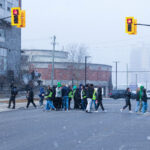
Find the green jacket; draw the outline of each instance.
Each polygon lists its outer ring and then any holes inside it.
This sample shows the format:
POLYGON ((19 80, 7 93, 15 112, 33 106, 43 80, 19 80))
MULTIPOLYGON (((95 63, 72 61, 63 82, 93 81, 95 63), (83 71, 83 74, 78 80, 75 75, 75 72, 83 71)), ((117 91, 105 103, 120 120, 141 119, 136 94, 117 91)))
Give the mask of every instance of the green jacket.
POLYGON ((96 91, 94 89, 93 98, 91 99, 96 100, 96 91))
POLYGON ((49 90, 48 93, 48 95, 44 97, 48 100, 50 100, 52 98, 52 94, 53 94, 52 90, 49 90))

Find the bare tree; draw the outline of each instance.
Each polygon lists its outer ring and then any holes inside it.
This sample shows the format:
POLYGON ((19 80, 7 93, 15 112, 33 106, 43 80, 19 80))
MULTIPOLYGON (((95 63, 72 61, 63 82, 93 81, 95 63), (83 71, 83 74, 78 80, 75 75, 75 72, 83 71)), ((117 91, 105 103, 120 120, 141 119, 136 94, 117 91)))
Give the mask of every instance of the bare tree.
POLYGON ((86 55, 88 55, 87 49, 88 49, 85 45, 71 44, 73 45, 69 45, 67 48, 67 50, 69 54, 68 55, 68 59, 70 63, 70 69, 69 67, 70 71, 71 79, 72 81, 76 81, 78 85, 79 83, 79 81, 82 80, 81 77, 83 73, 83 66, 85 65, 83 65, 85 58, 86 55))

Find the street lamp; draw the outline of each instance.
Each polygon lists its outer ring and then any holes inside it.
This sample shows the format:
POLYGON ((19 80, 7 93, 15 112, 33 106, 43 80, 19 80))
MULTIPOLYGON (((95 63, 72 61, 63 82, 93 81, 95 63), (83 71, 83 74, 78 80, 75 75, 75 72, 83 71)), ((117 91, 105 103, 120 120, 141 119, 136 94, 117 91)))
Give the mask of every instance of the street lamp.
POLYGON ((85 56, 85 86, 86 84, 87 77, 86 76, 87 70, 87 58, 90 58, 92 56, 85 56))

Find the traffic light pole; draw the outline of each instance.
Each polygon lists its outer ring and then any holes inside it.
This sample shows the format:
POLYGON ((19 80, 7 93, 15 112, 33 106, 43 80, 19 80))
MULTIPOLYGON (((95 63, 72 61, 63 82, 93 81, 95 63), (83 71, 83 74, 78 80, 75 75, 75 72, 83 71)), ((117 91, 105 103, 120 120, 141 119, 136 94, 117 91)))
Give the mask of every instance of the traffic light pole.
POLYGON ((3 19, 11 18, 11 16, 7 16, 9 17, 0 18, 0 20, 5 20, 3 19))
POLYGON ((150 26, 149 24, 133 24, 136 25, 146 26, 150 26))

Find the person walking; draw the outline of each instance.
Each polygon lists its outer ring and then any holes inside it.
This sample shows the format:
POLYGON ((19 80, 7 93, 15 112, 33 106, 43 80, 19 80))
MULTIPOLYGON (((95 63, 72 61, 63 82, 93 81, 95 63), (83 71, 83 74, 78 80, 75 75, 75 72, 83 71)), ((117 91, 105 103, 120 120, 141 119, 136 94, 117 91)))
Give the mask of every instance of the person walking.
POLYGON ((140 89, 139 87, 136 91, 136 105, 135 112, 139 112, 140 106, 140 89))
POLYGON ((67 85, 63 87, 62 90, 62 94, 63 106, 63 110, 66 111, 64 110, 69 111, 69 90, 68 85, 67 85))
POLYGON ((50 86, 48 86, 47 93, 45 97, 47 101, 45 109, 47 110, 47 111, 51 109, 56 110, 53 104, 52 98, 53 92, 50 86))
POLYGON ((102 88, 100 86, 97 91, 97 102, 98 100, 96 108, 96 112, 98 112, 98 110, 99 106, 100 106, 103 112, 107 112, 106 111, 103 106, 102 99, 102 88))
POLYGON ((148 105, 147 107, 147 98, 146 89, 143 89, 142 100, 142 112, 143 114, 146 113, 147 109, 148 105))
POLYGON ((86 112, 89 113, 91 112, 91 105, 94 91, 94 87, 93 84, 89 84, 91 85, 88 85, 87 94, 87 103, 88 103, 86 108, 86 112))
POLYGON ((30 104, 31 102, 36 109, 36 104, 34 102, 34 93, 31 87, 29 90, 28 88, 27 95, 27 100, 28 100, 26 108, 28 108, 30 104))
POLYGON ((97 99, 96 92, 97 92, 95 88, 94 90, 92 99, 91 106, 91 110, 92 108, 92 104, 94 104, 95 110, 96 112, 96 97, 97 99))
POLYGON ((56 110, 60 110, 62 107, 61 108, 62 104, 62 87, 61 89, 62 86, 60 82, 57 83, 56 92, 56 96, 55 94, 56 100, 56 110))
POLYGON ((86 111, 86 100, 87 102, 86 95, 86 90, 84 86, 81 86, 81 103, 83 112, 85 109, 86 111))
POLYGON ((122 110, 125 110, 128 106, 129 108, 129 112, 132 113, 131 108, 131 101, 130 103, 131 95, 130 88, 127 88, 125 94, 126 105, 123 107, 124 108, 119 110, 122 112, 124 111, 122 110))
POLYGON ((8 108, 12 107, 11 106, 11 102, 13 102, 13 106, 12 109, 15 109, 15 100, 18 93, 16 86, 13 85, 11 88, 11 95, 9 101, 8 108))
POLYGON ((73 87, 69 86, 69 96, 68 94, 69 98, 69 111, 71 108, 71 101, 73 97, 73 93, 72 88, 73 87))
POLYGON ((40 106, 43 106, 44 96, 45 96, 45 92, 43 87, 40 87, 40 95, 39 93, 40 101, 39 102, 40 106))

